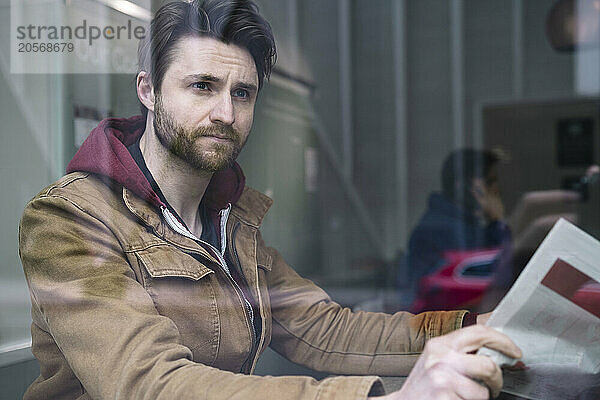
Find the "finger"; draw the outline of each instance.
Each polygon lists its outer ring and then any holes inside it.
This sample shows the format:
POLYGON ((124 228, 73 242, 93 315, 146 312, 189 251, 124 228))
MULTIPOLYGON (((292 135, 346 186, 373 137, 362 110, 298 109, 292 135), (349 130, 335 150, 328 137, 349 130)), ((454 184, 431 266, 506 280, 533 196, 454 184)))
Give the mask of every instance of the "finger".
POLYGON ((467 377, 483 382, 490 391, 494 397, 498 396, 502 388, 503 382, 501 369, 487 356, 479 356, 452 352, 447 360, 454 368, 457 372, 467 377))
MULTIPOLYGON (((450 391, 451 395, 455 395, 459 398, 465 400, 488 399, 490 394, 488 388, 481 384, 465 376, 455 369, 455 366, 444 363, 437 366, 438 373, 436 376, 439 385, 447 388, 446 394, 450 391)), ((436 385, 435 378, 433 384, 436 385)))
POLYGON ((430 380, 429 384, 433 390, 431 392, 436 394, 436 398, 452 398, 468 400, 481 399, 489 399, 489 390, 481 384, 474 381, 463 375, 456 370, 456 366, 445 362, 440 362, 433 367, 429 374, 430 380))
POLYGON ((490 390, 485 386, 475 381, 457 373, 456 372, 454 380, 455 384, 455 389, 456 393, 460 399, 469 400, 486 400, 490 398, 490 390))
POLYGON ((467 353, 477 350, 482 347, 487 347, 498 351, 512 358, 522 358, 522 351, 516 346, 508 336, 494 329, 481 325, 474 325, 469 327, 457 330, 445 337, 450 347, 462 353, 467 353))

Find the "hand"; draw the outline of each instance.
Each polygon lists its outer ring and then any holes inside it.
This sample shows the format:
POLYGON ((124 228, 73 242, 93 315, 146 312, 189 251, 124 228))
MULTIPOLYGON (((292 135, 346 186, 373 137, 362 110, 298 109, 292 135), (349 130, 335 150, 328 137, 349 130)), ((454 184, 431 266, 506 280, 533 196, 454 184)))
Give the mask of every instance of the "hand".
POLYGON ((490 221, 498 221, 504 219, 504 207, 498 190, 487 188, 482 179, 474 179, 473 182, 472 193, 479 205, 485 217, 490 221))
POLYGON ((400 391, 378 399, 398 400, 407 399, 488 399, 490 394, 495 397, 499 395, 502 385, 502 374, 500 369, 488 356, 480 356, 468 353, 475 351, 484 346, 501 352, 513 358, 520 358, 522 354, 519 348, 505 335, 493 329, 479 325, 474 325, 428 341, 422 354, 400 391))
POLYGON ((476 320, 476 324, 483 325, 485 325, 490 317, 491 317, 492 312, 487 312, 489 313, 479 314, 478 313, 476 320))

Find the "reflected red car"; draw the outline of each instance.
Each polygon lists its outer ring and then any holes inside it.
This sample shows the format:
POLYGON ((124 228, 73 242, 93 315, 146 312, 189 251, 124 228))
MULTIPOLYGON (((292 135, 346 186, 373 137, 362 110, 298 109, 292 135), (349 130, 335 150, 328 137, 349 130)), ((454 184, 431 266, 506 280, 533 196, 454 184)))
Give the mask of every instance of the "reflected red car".
POLYGON ((499 247, 490 249, 461 251, 450 251, 443 253, 446 264, 431 274, 420 279, 418 292, 410 310, 415 313, 425 311, 459 309, 471 309, 481 302, 484 294, 491 284, 494 264, 500 253, 499 247))
MULTIPOLYGON (((497 248, 490 249, 463 251, 451 251, 444 253, 445 264, 440 268, 429 275, 421 278, 416 298, 410 308, 412 312, 416 313, 426 311, 460 309, 474 309, 481 302, 493 279, 494 267, 501 250, 497 248)), ((600 315, 600 283, 590 282, 576 292, 573 301, 579 304, 586 304, 588 310, 594 310, 593 314, 600 315)))

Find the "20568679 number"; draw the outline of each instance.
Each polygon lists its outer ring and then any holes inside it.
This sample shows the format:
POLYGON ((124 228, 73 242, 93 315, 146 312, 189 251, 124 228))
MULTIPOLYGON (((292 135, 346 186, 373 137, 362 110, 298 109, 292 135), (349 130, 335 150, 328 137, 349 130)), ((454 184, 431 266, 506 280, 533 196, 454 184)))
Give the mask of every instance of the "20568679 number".
POLYGON ((74 48, 73 43, 68 43, 64 42, 60 43, 39 43, 35 42, 31 43, 30 42, 26 43, 18 43, 18 52, 23 53, 56 53, 73 52, 74 48))

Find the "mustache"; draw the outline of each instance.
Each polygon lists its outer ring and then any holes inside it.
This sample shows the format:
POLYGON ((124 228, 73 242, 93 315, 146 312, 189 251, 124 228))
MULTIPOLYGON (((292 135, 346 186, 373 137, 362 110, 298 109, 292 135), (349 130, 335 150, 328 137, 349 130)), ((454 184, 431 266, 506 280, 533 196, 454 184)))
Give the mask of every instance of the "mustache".
POLYGON ((205 136, 212 136, 225 139, 229 139, 238 142, 240 137, 240 133, 235 129, 231 126, 227 125, 215 125, 211 126, 205 126, 199 127, 192 131, 190 135, 191 139, 194 140, 200 137, 205 136))

